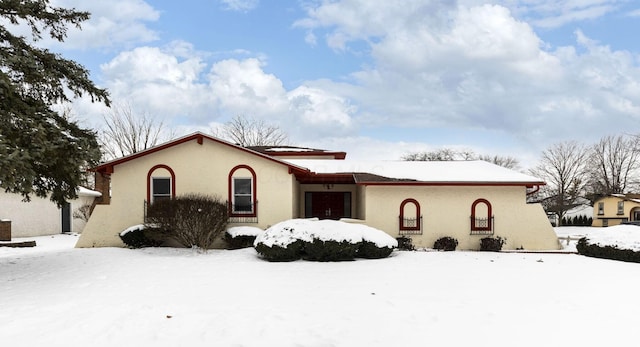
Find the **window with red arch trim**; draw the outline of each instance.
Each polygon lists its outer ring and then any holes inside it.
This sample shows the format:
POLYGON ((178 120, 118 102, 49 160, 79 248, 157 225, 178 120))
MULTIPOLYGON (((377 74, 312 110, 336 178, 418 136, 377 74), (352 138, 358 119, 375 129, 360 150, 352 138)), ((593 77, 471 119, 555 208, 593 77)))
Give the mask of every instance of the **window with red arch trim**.
MULTIPOLYGON (((167 196, 170 198, 175 198, 175 187, 176 183, 174 171, 168 166, 163 164, 153 166, 148 172, 147 179, 147 200, 149 203, 153 203, 154 197, 154 186, 153 188, 154 183, 154 179, 167 179, 167 177, 153 177, 153 172, 158 169, 164 169, 168 171, 170 176, 168 179, 171 179, 169 184, 170 190, 169 194, 166 194, 166 192, 163 192, 162 196, 167 196)), ((163 185, 162 183, 157 185, 163 185)))
POLYGON ((257 217, 257 179, 255 171, 249 166, 244 164, 242 165, 238 165, 231 169, 228 178, 228 189, 229 215, 233 217, 257 217), (242 169, 245 169, 250 173, 251 177, 241 176, 234 177, 235 172, 242 169))
POLYGON ((491 234, 493 231, 493 223, 492 208, 491 204, 488 200, 484 199, 478 199, 473 202, 471 209, 471 231, 474 232, 474 231, 480 234, 491 234), (479 204, 485 205, 486 210, 486 214, 478 215, 477 210, 479 204))
POLYGON ((399 228, 401 234, 421 234, 422 228, 422 218, 420 210, 420 205, 418 201, 414 199, 410 198, 402 201, 400 205, 399 228), (415 217, 407 217, 405 211, 408 204, 414 205, 415 209, 415 217))

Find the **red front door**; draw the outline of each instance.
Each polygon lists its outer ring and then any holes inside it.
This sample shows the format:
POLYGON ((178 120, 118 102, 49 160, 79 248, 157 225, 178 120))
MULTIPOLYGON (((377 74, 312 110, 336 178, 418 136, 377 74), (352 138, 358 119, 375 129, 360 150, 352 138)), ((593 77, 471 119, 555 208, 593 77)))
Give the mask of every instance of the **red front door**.
POLYGON ((308 192, 306 198, 306 218, 315 217, 322 219, 338 219, 347 217, 351 217, 350 204, 351 193, 347 192, 308 192))

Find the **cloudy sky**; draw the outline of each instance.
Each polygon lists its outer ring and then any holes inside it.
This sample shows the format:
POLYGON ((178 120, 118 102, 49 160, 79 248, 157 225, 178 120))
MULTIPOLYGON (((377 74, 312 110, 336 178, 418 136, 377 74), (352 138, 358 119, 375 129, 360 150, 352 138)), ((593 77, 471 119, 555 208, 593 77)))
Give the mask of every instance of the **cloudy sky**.
MULTIPOLYGON (((88 67, 95 82, 109 89, 113 102, 129 104, 137 112, 145 112, 164 119, 179 134, 215 127, 236 115, 259 118, 279 126, 289 133, 291 144, 347 151, 350 159, 398 159, 407 152, 445 147, 469 148, 483 154, 513 155, 526 167, 534 165, 540 152, 552 143, 568 139, 592 143, 608 134, 640 133, 640 50, 637 37, 640 32, 640 2, 633 0, 412 0, 398 1, 342 0, 295 0, 285 1, 245 0, 113 0, 107 1, 51 0, 55 5, 89 11, 93 17, 80 30, 71 30, 65 43, 45 42, 40 43, 88 67)), ((79 99, 73 108, 89 126, 99 127, 103 107, 79 99)))

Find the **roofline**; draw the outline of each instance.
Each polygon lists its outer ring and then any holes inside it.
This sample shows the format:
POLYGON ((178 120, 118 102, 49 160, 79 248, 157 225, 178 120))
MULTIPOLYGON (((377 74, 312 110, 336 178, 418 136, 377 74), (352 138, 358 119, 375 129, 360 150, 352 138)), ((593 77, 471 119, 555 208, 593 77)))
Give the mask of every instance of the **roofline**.
POLYGON ((198 144, 202 145, 205 139, 211 141, 239 150, 249 153, 288 167, 289 169, 289 173, 297 172, 308 173, 308 169, 286 162, 265 154, 252 150, 246 148, 214 137, 200 132, 196 132, 189 135, 184 136, 127 156, 109 161, 94 167, 89 170, 109 174, 113 173, 114 166, 157 152, 181 144, 196 140, 198 144))
POLYGON ((305 152, 299 151, 279 151, 273 152, 265 151, 273 154, 270 154, 275 157, 283 156, 281 157, 294 156, 304 157, 315 156, 332 156, 336 160, 344 160, 346 157, 346 152, 336 151, 303 151, 305 152))
POLYGON ((386 185, 397 186, 524 186, 528 188, 532 188, 539 186, 546 185, 546 182, 463 182, 447 181, 443 182, 407 181, 385 181, 375 182, 367 181, 365 182, 358 182, 357 185, 372 186, 382 186, 386 185))

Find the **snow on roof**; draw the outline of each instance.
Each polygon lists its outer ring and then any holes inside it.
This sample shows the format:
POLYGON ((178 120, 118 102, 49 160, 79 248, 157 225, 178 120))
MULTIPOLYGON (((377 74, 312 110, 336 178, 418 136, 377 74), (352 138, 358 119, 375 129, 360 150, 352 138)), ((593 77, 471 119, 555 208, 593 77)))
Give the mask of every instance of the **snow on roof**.
POLYGON ((102 193, 97 191, 93 190, 80 186, 78 187, 77 188, 77 194, 80 196, 102 197, 102 193))
POLYGON ((306 168, 315 173, 321 174, 342 173, 367 173, 395 179, 412 180, 423 182, 448 183, 519 183, 544 184, 543 180, 481 160, 469 161, 367 161, 345 160, 291 159, 286 161, 294 165, 306 168))
POLYGON ((310 148, 292 147, 271 147, 273 148, 269 148, 265 149, 265 151, 272 152, 302 152, 321 151, 319 150, 315 150, 310 148))

